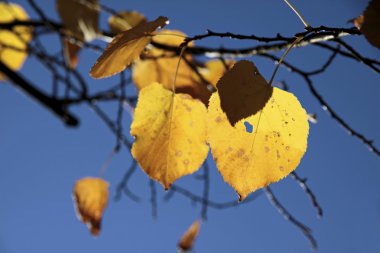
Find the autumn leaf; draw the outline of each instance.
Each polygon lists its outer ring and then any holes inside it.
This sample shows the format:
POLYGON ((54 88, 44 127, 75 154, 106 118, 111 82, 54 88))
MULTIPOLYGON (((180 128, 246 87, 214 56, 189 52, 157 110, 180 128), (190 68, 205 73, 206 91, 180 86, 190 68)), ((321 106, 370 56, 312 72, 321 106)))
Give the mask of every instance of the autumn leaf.
POLYGON ((98 0, 86 0, 82 1, 74 0, 57 0, 56 5, 58 13, 61 18, 65 28, 69 36, 72 36, 81 41, 90 41, 96 38, 98 34, 99 30, 98 24, 99 22, 99 16, 100 8, 98 0))
POLYGON ((205 79, 215 88, 216 88, 217 83, 227 70, 231 69, 232 67, 235 63, 235 61, 231 60, 227 60, 223 63, 222 61, 217 59, 213 59, 206 62, 204 68, 200 68, 200 72, 205 79))
MULTIPOLYGON (((30 27, 22 26, 16 26, 11 30, 0 29, 0 61, 7 65, 11 69, 15 71, 19 70, 22 66, 27 56, 27 49, 28 43, 32 37, 32 31, 30 27)), ((11 22, 15 20, 24 21, 28 20, 29 18, 27 14, 23 8, 19 5, 11 3, 0 2, 0 23, 7 23, 11 22)), ((0 80, 5 79, 0 72, 0 80)))
POLYGON ((123 32, 114 37, 114 38, 104 51, 90 71, 90 75, 95 78, 105 78, 116 74, 122 71, 135 60, 138 59, 145 47, 151 40, 152 33, 157 29, 164 26, 168 23, 168 19, 165 17, 160 17, 153 21, 145 23, 141 23, 133 28, 123 32))
MULTIPOLYGON (((290 93, 277 88, 273 88, 271 97, 264 107, 255 113, 238 121, 235 126, 231 125, 226 114, 221 107, 221 99, 218 91, 213 94, 210 100, 207 117, 207 139, 211 147, 212 153, 217 166, 225 181, 234 188, 242 200, 246 198, 248 194, 271 183, 278 181, 286 176, 297 167, 307 148, 307 140, 309 127, 307 114, 295 96, 290 93)), ((266 92, 259 92, 252 99, 253 104, 257 100, 262 101, 266 100, 266 92)), ((234 89, 250 89, 245 86, 236 85, 234 89)), ((237 90, 237 94, 242 92, 237 90)))
MULTIPOLYGON (((201 81, 192 68, 183 60, 179 64, 177 75, 176 74, 177 65, 180 59, 175 53, 170 53, 164 50, 153 48, 140 60, 135 62, 133 69, 132 76, 134 83, 139 90, 155 82, 161 83, 167 90, 172 90, 173 83, 176 75, 176 84, 175 91, 178 93, 185 93, 190 95, 194 98, 198 98, 206 104, 211 96, 211 92, 207 88, 206 84, 201 82, 201 81)), ((184 33, 174 30, 162 30, 154 36, 153 41, 154 42, 165 45, 179 47, 183 43, 186 36, 184 33)), ((187 61, 191 62, 193 58, 186 56, 187 61)))
POLYGON ((78 58, 78 54, 81 48, 77 43, 72 43, 70 40, 66 39, 64 41, 64 54, 65 60, 70 68, 73 69, 75 69, 77 65, 79 60, 78 58))
POLYGON ((135 110, 134 119, 131 126, 131 134, 136 138, 132 148, 132 154, 143 170, 153 179, 161 183, 165 189, 168 189, 173 182, 181 177, 195 172, 202 164, 206 158, 208 151, 208 147, 206 143, 206 127, 205 123, 206 111, 204 104, 197 100, 186 94, 176 94, 166 89, 161 84, 155 83, 140 91, 137 105, 135 110))
POLYGON ((136 11, 124 11, 117 13, 117 15, 112 15, 108 20, 108 24, 112 33, 117 34, 126 30, 128 30, 134 27, 139 24, 147 22, 146 18, 140 13, 136 11))
POLYGON ((87 224, 90 230, 93 235, 98 235, 100 231, 101 227, 101 223, 103 212, 107 204, 108 200, 108 188, 109 184, 101 178, 86 177, 81 179, 77 181, 74 187, 73 194, 74 201, 77 211, 79 218, 82 222, 87 224))
POLYGON ((192 223, 190 227, 185 232, 178 243, 178 247, 180 251, 185 252, 186 252, 192 249, 194 245, 196 239, 199 233, 200 229, 201 222, 200 220, 196 220, 196 221, 192 223))
POLYGON ((357 26, 364 35, 368 41, 370 43, 374 46, 380 49, 380 34, 379 30, 380 24, 380 0, 372 0, 368 5, 366 9, 362 15, 355 19, 354 22, 355 26, 357 26))
POLYGON ((251 62, 243 60, 237 63, 218 81, 217 86, 218 94, 220 98, 220 103, 221 109, 225 112, 230 123, 234 125, 240 120, 256 113, 263 108, 271 96, 273 89, 260 74, 254 64, 251 62))

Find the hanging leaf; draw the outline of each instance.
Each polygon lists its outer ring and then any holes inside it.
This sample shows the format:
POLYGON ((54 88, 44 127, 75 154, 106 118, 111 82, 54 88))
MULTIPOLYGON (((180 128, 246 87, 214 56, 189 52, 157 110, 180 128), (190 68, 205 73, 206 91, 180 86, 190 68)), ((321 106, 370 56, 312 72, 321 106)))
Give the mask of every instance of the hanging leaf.
POLYGON ((112 33, 117 34, 126 30, 128 30, 134 27, 139 24, 147 22, 146 18, 140 13, 136 11, 124 11, 117 13, 117 15, 112 15, 108 20, 108 24, 112 33))
MULTIPOLYGON (((22 26, 16 26, 11 30, 0 29, 0 61, 7 65, 11 69, 15 71, 19 70, 22 66, 27 56, 27 51, 28 43, 32 37, 32 30, 30 27, 22 26)), ((29 18, 27 14, 23 8, 19 5, 11 3, 0 2, 0 23, 7 23, 11 22, 15 20, 24 21, 28 20, 29 18)), ((0 80, 5 79, 0 72, 0 80)))
POLYGON ((131 126, 131 134, 136 138, 132 148, 132 154, 143 170, 153 179, 161 183, 165 189, 168 189, 173 182, 181 177, 195 172, 202 164, 207 157, 208 149, 206 142, 206 128, 205 124, 206 110, 205 106, 198 100, 192 98, 186 94, 176 94, 166 89, 161 84, 155 83, 140 91, 137 105, 135 110, 134 119, 131 126))
POLYGON ((95 78, 105 78, 116 74, 122 71, 135 60, 138 59, 145 47, 151 40, 152 33, 157 29, 164 26, 168 23, 168 19, 165 17, 159 17, 154 21, 140 24, 129 30, 123 32, 114 37, 114 38, 104 51, 90 71, 90 75, 95 78))
POLYGON ((74 201, 77 211, 79 218, 82 222, 87 224, 90 230, 93 235, 98 235, 100 231, 101 227, 101 223, 103 212, 107 204, 108 200, 108 188, 109 184, 101 178, 86 177, 81 179, 77 181, 74 187, 73 194, 74 201))
POLYGON ((367 7, 363 14, 357 18, 353 21, 356 27, 358 27, 364 35, 368 41, 370 43, 374 46, 380 49, 380 0, 372 0, 367 7))
POLYGON ((180 251, 185 252, 190 251, 193 247, 196 239, 199 233, 201 224, 200 220, 196 220, 196 221, 192 223, 190 227, 185 232, 181 238, 178 244, 178 247, 180 251))
POLYGON ((235 63, 235 61, 231 60, 227 60, 223 63, 221 60, 215 59, 209 61, 205 63, 205 67, 200 69, 200 72, 207 81, 215 88, 216 88, 217 83, 221 77, 225 74, 225 72, 231 69, 235 63))
MULTIPOLYGON (((213 156, 219 171, 227 183, 232 186, 239 195, 241 200, 245 199, 248 194, 271 183, 278 181, 286 176, 297 167, 307 148, 307 140, 309 127, 307 114, 295 96, 290 93, 277 88, 273 88, 268 102, 257 112, 238 121, 235 126, 231 126, 227 116, 221 106, 221 98, 218 91, 213 94, 210 100, 207 118, 207 138, 211 148, 213 156)), ((267 93, 263 92, 253 93, 251 102, 262 101, 266 100, 267 93)), ((235 89, 250 89, 235 82, 235 89)), ((239 77, 246 80, 250 77, 239 77)), ((245 74, 252 74, 250 71, 245 74)))
MULTIPOLYGON (((175 75, 176 77, 176 88, 175 89, 177 93, 185 93, 190 95, 194 98, 198 98, 206 104, 211 96, 211 92, 207 88, 206 84, 202 83, 200 79, 196 75, 193 69, 183 60, 180 63, 177 74, 176 76, 176 71, 179 60, 179 56, 174 53, 167 52, 167 51, 155 48, 153 48, 143 57, 145 58, 138 61, 134 64, 132 75, 133 80, 136 86, 139 90, 155 82, 161 83, 167 90, 172 90, 175 75)), ((179 47, 186 36, 185 34, 179 31, 171 30, 162 30, 154 36, 153 41, 154 42, 165 45, 179 47)), ((192 58, 190 56, 186 56, 187 61, 192 62, 192 58)))
POLYGON ((65 28, 69 36, 72 36, 81 41, 90 41, 96 38, 99 32, 99 28, 98 26, 99 20, 99 16, 100 8, 98 0, 57 0, 56 5, 58 13, 61 18, 65 28))
POLYGON ((78 54, 81 48, 77 43, 72 43, 70 40, 66 39, 64 41, 64 54, 65 60, 68 65, 71 69, 75 69, 77 65, 79 60, 78 58, 78 54))
POLYGON ((222 109, 226 114, 231 125, 234 125, 242 119, 257 113, 258 111, 262 109, 269 99, 271 97, 273 89, 260 74, 254 64, 251 62, 243 60, 237 63, 218 81, 217 86, 218 94, 220 98, 220 105, 222 109))

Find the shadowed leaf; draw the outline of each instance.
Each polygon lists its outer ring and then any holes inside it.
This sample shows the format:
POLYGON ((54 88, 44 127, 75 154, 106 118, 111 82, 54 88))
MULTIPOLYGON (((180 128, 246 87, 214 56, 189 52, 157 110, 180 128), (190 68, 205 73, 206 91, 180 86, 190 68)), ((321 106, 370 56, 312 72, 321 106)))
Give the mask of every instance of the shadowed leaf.
POLYGON ((183 235, 178 243, 178 247, 180 251, 185 252, 186 252, 192 249, 194 245, 195 241, 198 236, 200 229, 201 222, 200 220, 196 220, 195 222, 191 224, 191 225, 183 235))
POLYGON ((136 11, 123 11, 118 13, 118 15, 114 15, 109 18, 108 23, 109 26, 112 33, 117 34, 126 30, 128 30, 134 27, 139 24, 147 22, 146 18, 140 13, 136 11))

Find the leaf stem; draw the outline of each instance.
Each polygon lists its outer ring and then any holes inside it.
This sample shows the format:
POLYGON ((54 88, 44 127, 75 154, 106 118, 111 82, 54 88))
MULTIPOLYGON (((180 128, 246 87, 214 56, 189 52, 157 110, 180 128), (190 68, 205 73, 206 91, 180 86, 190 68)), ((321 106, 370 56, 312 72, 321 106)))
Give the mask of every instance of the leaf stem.
POLYGON ((311 27, 306 21, 303 17, 297 10, 288 0, 284 0, 285 2, 293 11, 299 18, 302 22, 306 28, 307 28, 311 27))

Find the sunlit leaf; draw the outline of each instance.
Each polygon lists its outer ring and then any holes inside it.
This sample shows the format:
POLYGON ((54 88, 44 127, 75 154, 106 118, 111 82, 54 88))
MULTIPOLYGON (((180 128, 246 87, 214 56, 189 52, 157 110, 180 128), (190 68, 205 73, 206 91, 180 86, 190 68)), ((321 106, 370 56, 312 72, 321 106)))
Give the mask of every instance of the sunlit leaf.
MULTIPOLYGON (((231 125, 226 115, 221 107, 221 99, 218 92, 214 93, 211 98, 208 110, 207 121, 207 136, 212 152, 216 164, 225 181, 234 188, 242 200, 250 193, 271 183, 278 181, 286 176, 297 167, 307 148, 307 140, 309 127, 308 122, 308 117, 306 113, 295 96, 290 93, 273 87, 272 95, 264 107, 254 114, 238 121, 235 126, 231 125)), ((267 94, 258 92, 252 99, 252 104, 257 100, 263 100, 262 96, 267 94)))
POLYGON ((255 65, 251 62, 243 60, 237 63, 218 81, 217 86, 218 94, 220 98, 220 105, 223 111, 225 112, 230 123, 234 125, 240 120, 256 113, 263 108, 271 96, 273 89, 259 73, 255 65))
MULTIPOLYGON (((136 62, 133 67, 133 80, 136 86, 139 90, 155 82, 161 83, 167 89, 172 90, 179 57, 175 53, 171 53, 157 48, 151 48, 145 56, 144 58, 136 62)), ((176 86, 175 88, 176 92, 189 94, 194 98, 198 98, 205 103, 207 103, 211 93, 207 88, 206 84, 202 83, 188 63, 183 60, 181 60, 176 78, 176 86)), ((169 46, 178 46, 183 42, 186 35, 181 32, 173 30, 161 30, 153 39, 154 42, 169 46)), ((187 61, 192 62, 191 57, 187 56, 187 61)))
POLYGON ((147 22, 146 18, 140 13, 136 11, 124 11, 117 13, 117 15, 112 15, 108 20, 108 24, 112 33, 117 34, 126 30, 128 30, 134 27, 139 24, 147 22))
POLYGON ((73 194, 75 204, 79 218, 82 222, 87 224, 90 230, 93 235, 98 235, 100 231, 101 227, 101 223, 103 212, 107 204, 108 200, 108 188, 109 184, 101 178, 86 177, 81 179, 77 181, 74 187, 73 194))
POLYGON ((151 40, 152 33, 157 29, 164 26, 168 23, 168 19, 165 17, 160 17, 153 21, 145 23, 141 23, 133 28, 123 32, 114 37, 114 38, 97 61, 90 71, 91 76, 95 78, 105 78, 116 74, 122 71, 134 61, 139 58, 140 55, 146 46, 151 40))
POLYGON ((359 28, 369 42, 374 46, 380 49, 380 0, 372 0, 367 7, 363 14, 354 20, 354 24, 359 28))
POLYGON ((208 151, 208 147, 206 143, 206 127, 205 123, 206 111, 204 104, 197 100, 186 94, 176 94, 164 88, 161 84, 155 83, 145 88, 140 91, 133 122, 131 126, 131 134, 136 138, 132 148, 132 154, 143 170, 153 179, 161 183, 165 189, 168 189, 173 182, 181 177, 195 172, 202 164, 206 158, 208 151))
POLYGON ((78 54, 81 48, 78 44, 74 43, 67 39, 65 39, 64 42, 64 54, 65 60, 70 68, 75 69, 78 63, 78 54))
POLYGON ((68 34, 68 35, 72 36, 81 41, 90 41, 96 38, 98 34, 99 30, 98 24, 99 22, 99 16, 100 8, 98 0, 57 0, 56 5, 58 13, 60 16, 68 34))
POLYGON ((222 60, 215 59, 209 61, 205 63, 205 67, 200 69, 200 71, 204 78, 215 88, 217 83, 227 70, 231 69, 232 67, 235 63, 235 61, 231 60, 227 60, 224 62, 220 61, 222 60))
POLYGON ((199 233, 201 224, 200 220, 196 220, 196 221, 192 223, 190 227, 185 232, 181 238, 178 244, 179 251, 186 252, 192 249, 194 245, 196 239, 199 233))
MULTIPOLYGON (((28 43, 32 37, 32 31, 30 27, 20 26, 16 26, 11 30, 0 29, 0 61, 7 65, 11 69, 15 71, 21 68, 27 56, 27 49, 28 43)), ((14 3, 10 3, 0 2, 0 23, 7 23, 11 22, 15 20, 25 21, 29 19, 28 15, 22 7, 14 3)), ((4 78, 0 73, 0 81, 4 78)))

